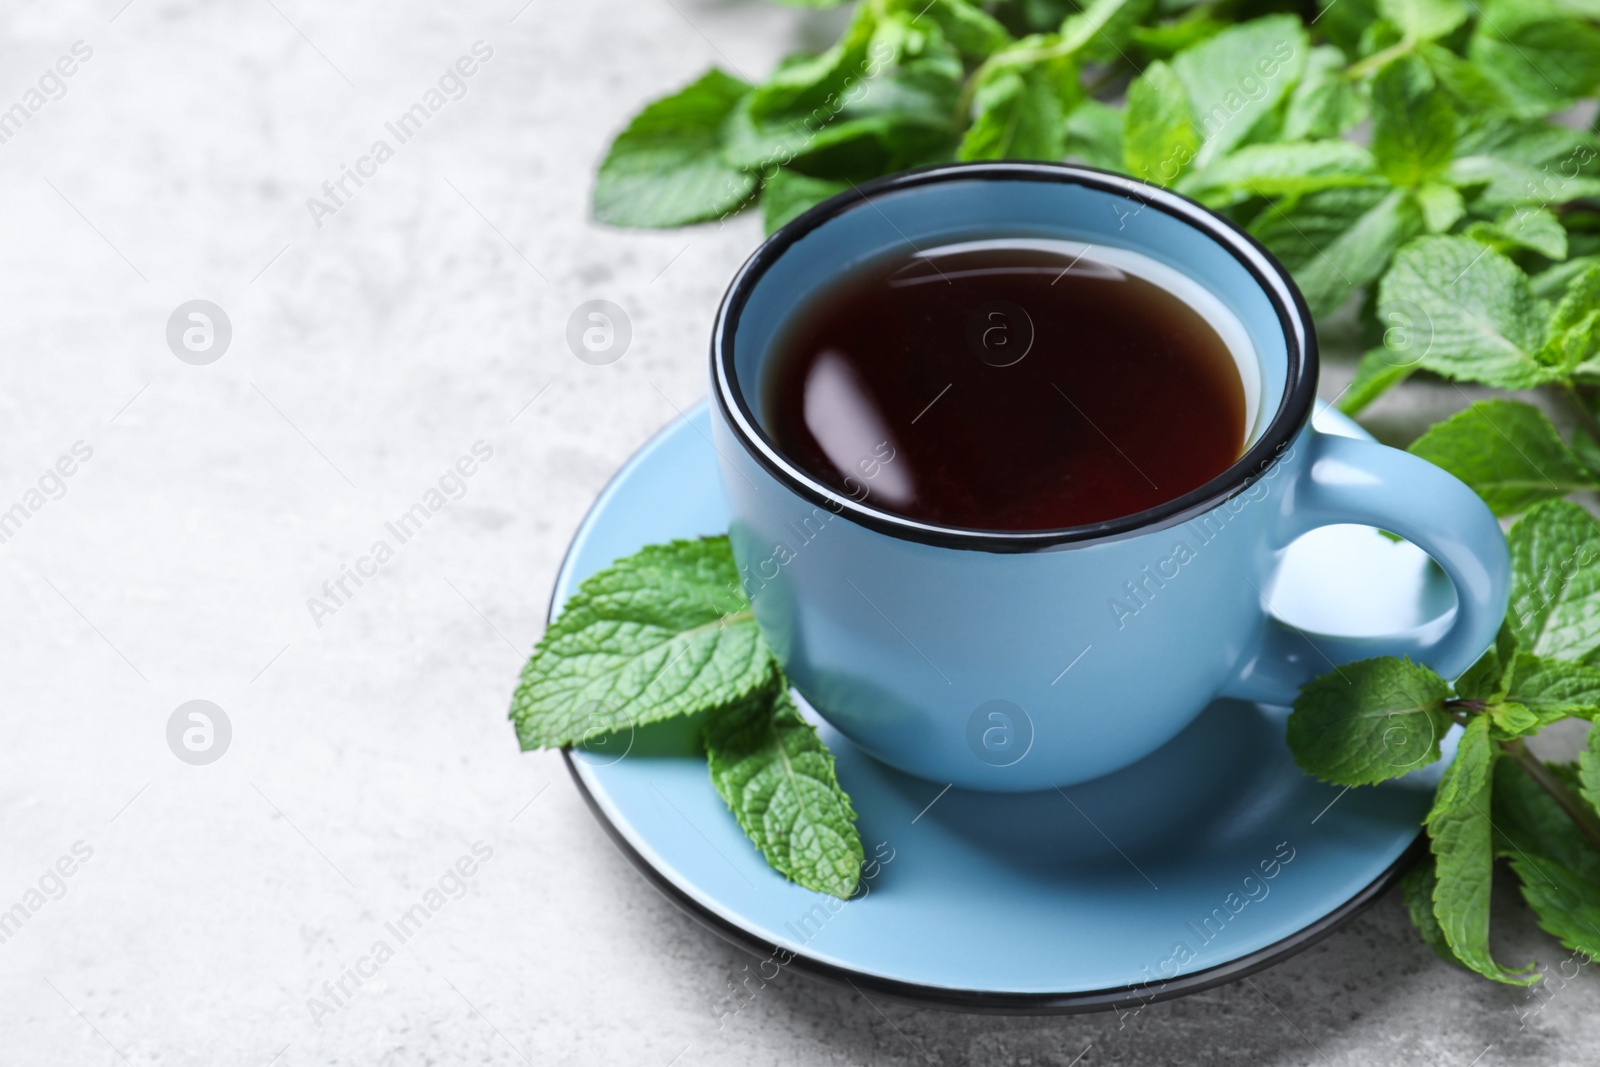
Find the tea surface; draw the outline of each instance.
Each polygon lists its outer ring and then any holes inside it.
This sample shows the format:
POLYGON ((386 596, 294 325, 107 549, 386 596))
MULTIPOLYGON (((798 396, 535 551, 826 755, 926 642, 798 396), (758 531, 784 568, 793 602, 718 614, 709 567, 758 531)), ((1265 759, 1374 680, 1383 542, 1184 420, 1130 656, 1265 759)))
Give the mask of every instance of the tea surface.
POLYGON ((1217 329, 1192 306, 1147 279, 1093 258, 1093 250, 989 243, 882 259, 852 273, 796 310, 775 343, 762 384, 764 425, 783 453, 818 480, 882 510, 938 525, 998 531, 1052 530, 1129 515, 1181 496, 1226 470, 1244 451, 1246 396, 1237 361, 1217 329))

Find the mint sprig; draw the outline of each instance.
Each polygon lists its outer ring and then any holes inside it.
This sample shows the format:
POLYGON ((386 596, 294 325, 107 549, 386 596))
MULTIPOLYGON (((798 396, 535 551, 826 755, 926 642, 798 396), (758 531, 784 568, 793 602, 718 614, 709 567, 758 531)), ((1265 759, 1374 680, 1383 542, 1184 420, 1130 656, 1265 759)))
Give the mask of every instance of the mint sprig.
POLYGON ((1600 731, 1592 731, 1585 760, 1576 767, 1545 764, 1531 753, 1524 740, 1556 720, 1600 718, 1600 669, 1578 661, 1600 647, 1600 632, 1570 622, 1588 619, 1589 602, 1563 573, 1562 554, 1589 543, 1600 530, 1586 512, 1567 502, 1546 502, 1511 528, 1515 585, 1524 592, 1520 609, 1515 602, 1495 644, 1452 685, 1429 668, 1396 658, 1376 658, 1345 665, 1305 686, 1287 723, 1287 741, 1301 768, 1336 785, 1359 786, 1394 778, 1440 759, 1442 738, 1455 725, 1463 728, 1426 820, 1432 858, 1406 878, 1404 893, 1418 930, 1438 954, 1499 982, 1524 984, 1537 979, 1528 969, 1506 969, 1489 951, 1489 911, 1495 860, 1507 858, 1542 926, 1572 948, 1600 939, 1600 915, 1590 916, 1600 896, 1576 890, 1581 878, 1600 870, 1600 731), (1591 916, 1597 919, 1593 933, 1581 935, 1591 916))
POLYGON ((648 546, 585 579, 538 642, 514 694, 510 715, 523 750, 566 747, 673 718, 699 716, 713 783, 748 836, 776 871, 805 888, 846 898, 854 891, 863 857, 854 812, 835 775, 832 758, 814 728, 800 716, 788 694, 788 685, 758 630, 726 536, 648 546))

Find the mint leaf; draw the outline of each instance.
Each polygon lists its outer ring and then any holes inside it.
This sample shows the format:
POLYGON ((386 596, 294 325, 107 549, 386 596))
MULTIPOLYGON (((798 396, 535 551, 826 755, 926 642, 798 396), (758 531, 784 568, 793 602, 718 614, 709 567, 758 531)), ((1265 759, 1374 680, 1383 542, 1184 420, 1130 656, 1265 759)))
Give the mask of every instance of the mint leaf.
POLYGON ((1066 158, 1106 169, 1117 169, 1122 165, 1124 132, 1124 111, 1087 97, 1069 112, 1065 121, 1066 158))
POLYGON ((1177 55, 1172 62, 1174 72, 1185 86, 1204 143, 1197 154, 1197 165, 1204 166, 1241 144, 1257 123, 1274 111, 1302 76, 1310 49, 1309 39, 1300 18, 1292 15, 1271 15, 1238 24, 1177 55))
POLYGON ((853 93, 856 86, 867 73, 881 69, 884 63, 897 57, 893 55, 869 57, 869 48, 879 25, 877 5, 863 4, 857 7, 842 37, 828 50, 813 56, 791 56, 752 94, 749 101, 749 116, 758 123, 770 120, 795 119, 822 109, 824 114, 835 113, 834 102, 853 93))
POLYGON ((1416 48, 1416 54, 1426 62, 1440 86, 1463 111, 1490 113, 1503 120, 1512 106, 1510 94, 1499 82, 1447 48, 1435 42, 1424 42, 1416 48))
POLYGON ((1566 175, 1550 164, 1530 165, 1495 156, 1459 156, 1447 168, 1445 176, 1454 186, 1471 191, 1477 209, 1482 213, 1525 206, 1542 207, 1600 194, 1600 180, 1580 174, 1566 175))
POLYGON ((804 888, 846 899, 855 891, 864 852, 854 822, 856 815, 836 778, 834 762, 812 726, 802 718, 782 684, 775 683, 709 715, 703 730, 712 782, 747 835, 775 870, 804 888))
POLYGON ((1177 53, 1198 44, 1228 28, 1230 24, 1204 15, 1195 15, 1196 9, 1191 8, 1189 16, 1177 21, 1150 26, 1135 26, 1130 32, 1130 40, 1144 53, 1155 58, 1168 59, 1177 53))
MULTIPOLYGON (((1565 811, 1515 760, 1501 759, 1495 768, 1493 813, 1497 854, 1508 857, 1520 854, 1541 856, 1569 868, 1591 882, 1600 884, 1600 857, 1565 811)), ((1578 772, 1570 765, 1545 763, 1545 771, 1568 791, 1578 788, 1578 772)))
POLYGON ((1396 777, 1440 758, 1440 741, 1452 723, 1443 705, 1450 695, 1450 686, 1430 669, 1403 659, 1385 657, 1349 663, 1308 683, 1300 692, 1287 723, 1287 742, 1299 767, 1324 780, 1347 786, 1370 784, 1396 777))
POLYGON ((1109 62, 1126 57, 1122 48, 1137 23, 1148 15, 1155 6, 1155 0, 1088 0, 1079 12, 1067 16, 1061 23, 1060 36, 1064 49, 1089 59, 1109 62))
POLYGON ((791 57, 734 111, 724 132, 723 157, 732 164, 768 177, 776 167, 804 161, 800 169, 814 177, 860 180, 915 164, 948 158, 957 138, 953 120, 965 71, 960 54, 932 19, 915 24, 911 13, 860 4, 844 36, 834 47, 819 55, 791 57))
POLYGON ((1436 91, 1433 77, 1422 59, 1407 55, 1385 66, 1374 78, 1371 89, 1373 118, 1372 151, 1380 170, 1396 185, 1417 186, 1442 171, 1450 160, 1456 139, 1456 116, 1442 94, 1436 91))
POLYGON ((1426 41, 1445 36, 1466 21, 1469 13, 1466 0, 1377 0, 1377 8, 1380 14, 1410 38, 1426 41))
POLYGON ((1534 854, 1512 853, 1506 857, 1521 882, 1522 895, 1537 917, 1539 926, 1566 947, 1592 957, 1600 955, 1600 885, 1586 879, 1564 865, 1534 854))
POLYGON ((1456 680, 1455 689, 1459 697, 1470 700, 1503 700, 1509 688, 1517 650, 1517 641, 1515 632, 1508 621, 1502 623, 1495 642, 1473 665, 1456 680))
POLYGON ((575 744, 628 725, 635 726, 705 710, 735 701, 768 684, 775 673, 771 656, 755 625, 726 536, 648 546, 585 580, 541 638, 524 670, 510 710, 523 750, 575 744))
POLYGON ((1528 984, 1535 980, 1523 971, 1507 972, 1493 960, 1488 943, 1490 902, 1494 856, 1490 816, 1496 751, 1489 735, 1490 719, 1477 715, 1468 722, 1458 744, 1455 758, 1445 771, 1426 822, 1438 880, 1433 893, 1434 912, 1446 942, 1463 965, 1492 980, 1514 984, 1528 984))
POLYGON ((785 168, 781 168, 763 184, 761 201, 765 231, 770 234, 811 207, 851 187, 849 183, 810 177, 785 168))
POLYGON ((1531 293, 1526 275, 1509 258, 1464 237, 1425 237, 1412 242, 1397 253, 1380 286, 1380 304, 1405 304, 1417 308, 1430 320, 1431 342, 1421 361, 1423 367, 1445 376, 1511 389, 1530 387, 1550 379, 1552 372, 1536 358, 1545 341, 1545 324, 1531 293))
POLYGON ((1012 43, 1012 38, 1005 26, 977 5, 964 0, 932 0, 913 21, 928 19, 938 25, 952 45, 964 56, 980 60, 1012 43))
POLYGON ((1157 61, 1150 64, 1128 88, 1122 165, 1129 172, 1145 180, 1171 186, 1194 159, 1200 144, 1184 86, 1166 63, 1157 61))
POLYGON ((1525 402, 1501 399, 1481 401, 1431 427, 1408 450, 1451 473, 1475 490, 1498 516, 1522 512, 1536 503, 1600 484, 1563 440, 1545 413, 1525 402))
POLYGON ((1430 854, 1420 858, 1401 880, 1402 896, 1414 925, 1425 943, 1441 958, 1458 966, 1463 966, 1451 949, 1433 909, 1433 897, 1437 884, 1437 878, 1434 857, 1430 854))
POLYGON ((1546 348, 1540 355, 1546 362, 1572 373, 1582 372, 1582 376, 1591 377, 1596 351, 1600 346, 1600 322, 1597 318, 1597 311, 1600 307, 1600 263, 1573 278, 1550 318, 1546 348))
POLYGON ((1382 189, 1354 188, 1323 190, 1267 207, 1248 228, 1290 269, 1314 315, 1323 316, 1337 309, 1359 288, 1377 279, 1398 247, 1425 228, 1421 211, 1413 198, 1398 189, 1385 193, 1382 189))
POLYGON ((1205 198, 1207 203, 1220 205, 1254 196, 1269 197, 1298 196, 1327 189, 1358 187, 1383 188, 1387 183, 1376 171, 1371 152, 1353 143, 1339 139, 1304 143, 1247 145, 1183 182, 1183 191, 1205 198))
POLYGON ((1484 713, 1491 721, 1491 736, 1497 740, 1505 740, 1514 739, 1534 733, 1546 724, 1537 714, 1525 706, 1514 702, 1503 702, 1489 705, 1484 713))
POLYGON ((1355 416, 1390 389, 1406 379, 1417 369, 1414 362, 1402 353, 1384 347, 1368 350, 1358 364, 1355 375, 1338 400, 1338 408, 1347 415, 1355 416))
POLYGON ((1555 264, 1530 277, 1530 287, 1536 298, 1549 301, 1560 301, 1577 279, 1581 278, 1590 268, 1600 264, 1600 256, 1577 256, 1555 264))
POLYGON ((1287 101, 1282 132, 1283 140, 1291 142, 1337 137, 1359 124, 1366 111, 1352 81, 1344 76, 1346 56, 1337 48, 1327 44, 1311 49, 1304 74, 1287 101))
POLYGON ((649 105, 617 136, 600 166, 593 195, 593 214, 599 222, 622 226, 671 227, 713 219, 738 209, 755 189, 755 178, 722 161, 719 152, 723 122, 751 88, 745 83, 714 68, 686 88, 649 105))
MULTIPOLYGON (((1565 161, 1570 165, 1564 169, 1568 176, 1583 170, 1594 161, 1594 152, 1600 145, 1593 133, 1535 117, 1516 117, 1484 110, 1469 116, 1463 123, 1457 145, 1457 154, 1464 157, 1489 157, 1534 168, 1565 161)), ((1562 176, 1562 169, 1551 166, 1549 177, 1562 176)))
MULTIPOLYGON (((1600 949, 1600 854, 1593 849, 1564 810, 1524 771, 1507 758, 1495 769, 1494 808, 1497 853, 1508 860, 1519 879, 1523 897, 1537 915, 1540 927, 1570 948, 1587 952, 1600 949)), ((1569 765, 1548 764, 1545 770, 1567 790, 1581 789, 1580 773, 1569 765)))
POLYGON ((1498 0, 1484 5, 1484 17, 1479 20, 1468 48, 1468 58, 1505 87, 1517 108, 1526 113, 1542 113, 1561 109, 1580 97, 1591 94, 1600 83, 1600 32, 1582 19, 1550 14, 1548 9, 1518 0, 1498 0))
POLYGON ((1547 209, 1522 206, 1505 210, 1495 222, 1476 221, 1466 228, 1465 235, 1504 253, 1526 248, 1554 260, 1565 259, 1568 250, 1567 232, 1555 215, 1547 209))
POLYGON ((1600 527, 1582 507, 1563 500, 1550 500, 1534 506, 1509 531, 1508 538, 1513 566, 1510 619, 1523 649, 1541 656, 1580 661, 1600 647, 1600 565, 1600 527))
POLYGON ((1534 722, 1509 735, 1518 737, 1564 718, 1594 719, 1600 713, 1600 669, 1523 652, 1516 655, 1506 700, 1518 704, 1532 714, 1534 722))
POLYGON ((1568 289, 1551 315, 1550 328, 1552 333, 1560 333, 1578 324, 1600 304, 1600 264, 1592 264, 1571 281, 1568 289))
POLYGON ((1534 118, 1513 119, 1501 111, 1475 114, 1463 125, 1456 149, 1458 157, 1447 170, 1449 180, 1461 187, 1473 189, 1480 214, 1522 206, 1541 208, 1600 193, 1594 166, 1600 147, 1594 135, 1534 118))
POLYGON ((1048 64, 1023 68, 1001 67, 978 84, 974 96, 976 116, 958 148, 958 158, 964 161, 1007 158, 1058 161, 1065 155, 1064 114, 1058 78, 1048 64))
POLYGON ((1585 745, 1578 758, 1578 779, 1580 795, 1596 813, 1600 815, 1600 727, 1590 726, 1585 745))
POLYGON ((1464 196, 1451 185, 1440 182, 1428 181, 1413 189, 1412 194, 1422 213, 1426 232, 1439 233, 1449 230, 1466 212, 1464 196))

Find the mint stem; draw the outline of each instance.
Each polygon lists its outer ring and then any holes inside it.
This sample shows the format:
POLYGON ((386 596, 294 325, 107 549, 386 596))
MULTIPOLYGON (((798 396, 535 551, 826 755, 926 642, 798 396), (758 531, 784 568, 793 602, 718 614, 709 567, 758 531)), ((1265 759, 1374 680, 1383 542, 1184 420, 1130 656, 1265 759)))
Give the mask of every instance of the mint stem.
POLYGON ((1555 801, 1573 822, 1596 852, 1600 854, 1600 820, 1553 775, 1541 760, 1528 749, 1521 739, 1500 742, 1501 749, 1523 768, 1526 773, 1555 801))
POLYGON ((1351 66, 1344 73, 1346 79, 1357 80, 1408 54, 1414 50, 1418 41, 1407 35, 1402 40, 1391 46, 1378 52, 1351 66))

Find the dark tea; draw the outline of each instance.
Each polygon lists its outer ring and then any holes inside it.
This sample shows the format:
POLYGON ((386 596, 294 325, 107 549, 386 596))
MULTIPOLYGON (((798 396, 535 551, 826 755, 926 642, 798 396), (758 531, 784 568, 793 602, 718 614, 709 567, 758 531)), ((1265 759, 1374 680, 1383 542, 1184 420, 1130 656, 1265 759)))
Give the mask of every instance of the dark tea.
POLYGON ((1220 303, 1209 317, 1148 277, 1160 277, 1160 266, 1125 252, 1103 253, 1066 243, 989 241, 915 252, 878 261, 852 272, 796 310, 775 343, 763 384, 764 423, 780 450, 818 480, 846 493, 865 485, 870 506, 930 524, 997 531, 1058 529, 1129 515, 1181 496, 1224 471, 1240 457, 1246 444, 1247 392, 1241 373, 1242 329, 1232 323, 1233 348, 1219 332, 1220 303))

